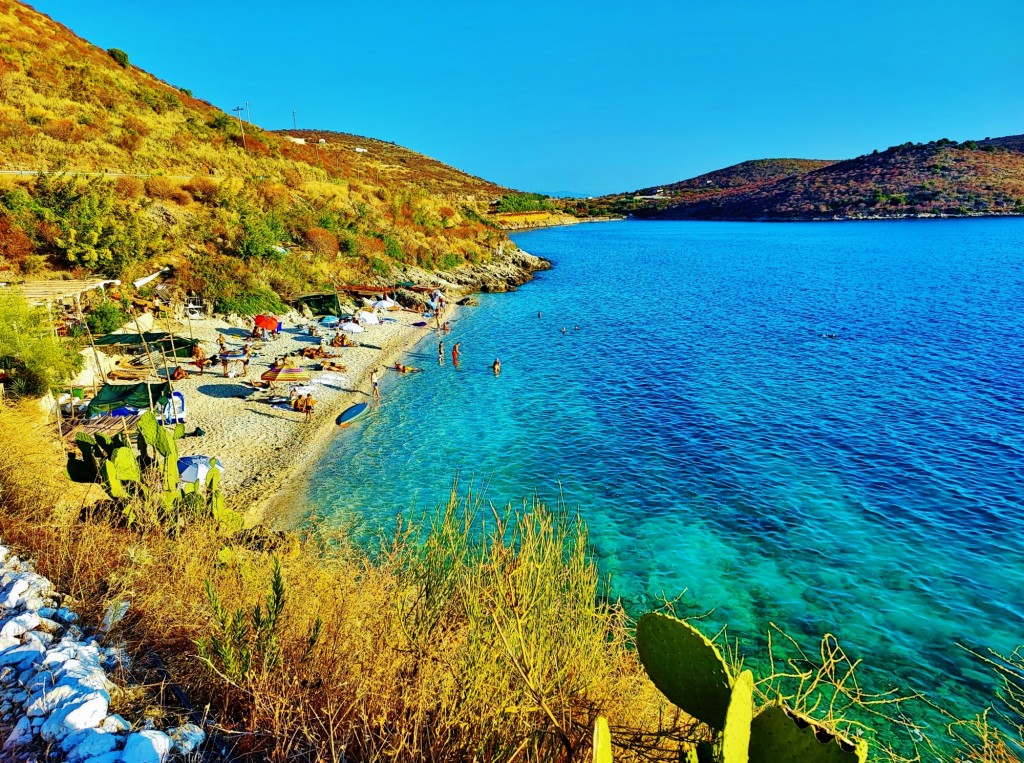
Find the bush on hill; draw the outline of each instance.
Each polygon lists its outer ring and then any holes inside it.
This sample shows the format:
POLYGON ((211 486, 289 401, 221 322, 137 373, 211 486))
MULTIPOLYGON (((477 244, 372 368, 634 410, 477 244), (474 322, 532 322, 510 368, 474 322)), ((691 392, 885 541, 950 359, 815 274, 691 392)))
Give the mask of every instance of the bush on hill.
POLYGON ((121 49, 111 48, 107 51, 110 56, 113 59, 123 68, 127 68, 129 65, 129 58, 127 53, 121 49))

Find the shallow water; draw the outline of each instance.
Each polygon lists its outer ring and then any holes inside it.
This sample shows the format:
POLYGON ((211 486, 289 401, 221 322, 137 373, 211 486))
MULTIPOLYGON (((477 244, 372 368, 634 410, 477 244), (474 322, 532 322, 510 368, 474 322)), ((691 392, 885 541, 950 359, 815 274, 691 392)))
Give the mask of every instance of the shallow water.
POLYGON ((532 493, 579 508, 614 592, 639 609, 651 598, 688 589, 686 603, 695 611, 714 609, 713 617, 755 652, 770 621, 812 647, 823 632, 835 633, 854 656, 865 658, 873 686, 920 690, 957 713, 972 714, 991 698, 990 676, 957 644, 1008 651, 1024 642, 1024 356, 1021 344, 1024 286, 1024 219, 806 224, 614 223, 528 232, 513 237, 523 249, 551 259, 556 266, 514 294, 481 296, 481 307, 463 310, 444 346, 462 341, 462 369, 437 364, 437 338, 429 334, 406 361, 427 371, 410 377, 385 374, 383 405, 362 425, 340 435, 315 473, 316 513, 343 521, 363 516, 368 533, 414 505, 431 507, 446 498, 454 475, 475 479, 492 502, 518 501, 532 493), (488 368, 497 355, 504 365, 499 379, 488 368))

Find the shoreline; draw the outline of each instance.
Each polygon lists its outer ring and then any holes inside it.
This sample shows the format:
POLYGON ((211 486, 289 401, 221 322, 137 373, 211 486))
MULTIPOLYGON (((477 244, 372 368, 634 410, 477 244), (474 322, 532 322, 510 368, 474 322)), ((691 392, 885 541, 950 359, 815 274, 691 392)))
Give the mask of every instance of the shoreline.
MULTIPOLYGON (((293 529, 304 517, 303 510, 311 473, 328 449, 337 431, 335 417, 352 404, 370 399, 369 375, 375 367, 384 372, 428 335, 437 336, 434 326, 418 327, 411 325, 424 320, 418 311, 405 309, 381 314, 396 321, 369 326, 354 338, 363 346, 346 348, 324 348, 348 369, 340 377, 313 371, 313 396, 318 402, 311 423, 299 412, 275 408, 267 402, 270 392, 255 389, 245 382, 259 379, 276 357, 319 345, 320 341, 301 326, 312 322, 293 312, 283 317, 285 327, 279 338, 264 343, 250 364, 248 378, 224 377, 220 364, 209 366, 203 376, 184 358, 178 363, 190 372, 187 378, 172 384, 186 396, 186 433, 202 428, 203 437, 184 437, 178 441, 180 455, 214 455, 223 465, 221 482, 229 505, 244 516, 246 526, 264 525, 272 529, 293 529)), ((416 273, 424 282, 436 284, 447 293, 449 305, 442 320, 451 320, 459 311, 456 301, 473 293, 512 290, 532 279, 535 272, 549 268, 551 263, 515 248, 489 263, 449 273, 416 273)), ((194 335, 212 356, 218 334, 226 335, 230 349, 240 347, 250 321, 208 318, 187 325, 168 319, 176 336, 194 335)), ((321 361, 300 359, 300 365, 308 369, 321 361)), ((274 393, 287 395, 288 386, 280 384, 274 393)))

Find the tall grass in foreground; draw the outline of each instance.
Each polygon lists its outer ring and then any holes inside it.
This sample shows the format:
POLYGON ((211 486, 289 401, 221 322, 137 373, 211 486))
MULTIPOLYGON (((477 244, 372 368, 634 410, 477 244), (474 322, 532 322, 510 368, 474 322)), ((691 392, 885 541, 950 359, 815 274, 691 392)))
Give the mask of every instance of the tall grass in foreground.
POLYGON ((0 483, 3 487, 0 538, 36 558, 39 570, 76 599, 75 607, 94 623, 112 601, 131 600, 131 612, 112 637, 158 653, 198 705, 209 704, 210 713, 239 752, 281 760, 449 761, 581 760, 588 756, 594 720, 600 712, 611 720, 620 759, 678 759, 688 722, 667 704, 646 677, 631 647, 627 618, 618 604, 606 602, 581 521, 536 504, 496 513, 455 495, 433 515, 405 524, 373 557, 328 531, 302 536, 255 533, 228 541, 203 522, 172 536, 153 526, 142 532, 117 528, 79 511, 81 498, 74 497, 60 510, 53 500, 73 487, 61 476, 62 454, 13 412, 0 409, 0 422, 12 446, 0 451, 0 483))

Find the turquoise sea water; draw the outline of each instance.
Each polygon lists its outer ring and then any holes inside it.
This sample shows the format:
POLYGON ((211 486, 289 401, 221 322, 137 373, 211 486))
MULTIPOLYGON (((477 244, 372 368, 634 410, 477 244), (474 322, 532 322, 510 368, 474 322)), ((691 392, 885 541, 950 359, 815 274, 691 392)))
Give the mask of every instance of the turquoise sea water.
POLYGON ((807 224, 613 223, 523 233, 514 237, 521 248, 554 261, 554 268, 513 294, 482 295, 480 308, 464 309, 444 345, 462 342, 462 369, 437 364, 437 337, 429 334, 406 361, 427 371, 409 377, 385 374, 382 405, 360 426, 340 434, 315 473, 315 512, 342 520, 363 516, 366 528, 387 527, 399 511, 443 502, 458 471, 464 483, 473 477, 493 503, 519 501, 532 493, 576 507, 588 523, 601 569, 610 575, 613 591, 639 610, 651 598, 684 590, 692 611, 716 610, 711 618, 756 652, 770 621, 811 647, 828 631, 867 663, 866 673, 876 688, 918 689, 957 712, 973 713, 992 697, 989 675, 958 644, 1010 652, 1024 636, 1024 219, 807 224), (504 364, 499 379, 489 371, 495 356, 504 364))

